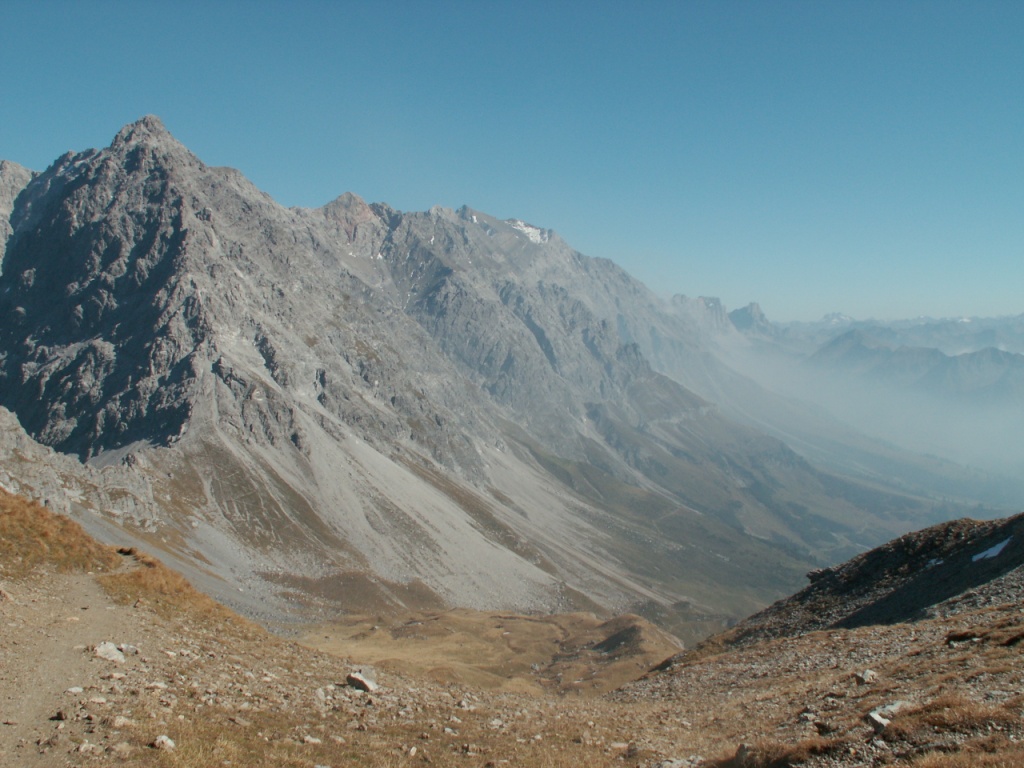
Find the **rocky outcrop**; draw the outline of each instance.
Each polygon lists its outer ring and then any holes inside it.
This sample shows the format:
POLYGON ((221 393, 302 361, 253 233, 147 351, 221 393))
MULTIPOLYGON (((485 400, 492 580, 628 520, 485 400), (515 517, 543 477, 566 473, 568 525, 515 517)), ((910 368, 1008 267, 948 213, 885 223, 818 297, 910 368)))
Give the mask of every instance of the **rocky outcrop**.
POLYGON ((759 304, 755 302, 741 308, 732 311, 728 313, 729 320, 735 328, 746 335, 764 338, 770 338, 778 334, 764 313, 759 304))
POLYGON ((5 160, 0 160, 0 268, 1 270, 7 242, 12 232, 10 218, 17 197, 32 178, 32 172, 18 164, 5 160))
MULTIPOLYGON (((808 575, 810 586, 745 620, 723 637, 728 644, 743 645, 775 638, 793 637, 831 628, 851 628, 912 622, 934 617, 947 617, 964 611, 1016 603, 1024 581, 1024 515, 994 521, 956 520, 911 533, 831 568, 813 570, 808 575)), ((869 671, 862 674, 868 683, 869 671)))

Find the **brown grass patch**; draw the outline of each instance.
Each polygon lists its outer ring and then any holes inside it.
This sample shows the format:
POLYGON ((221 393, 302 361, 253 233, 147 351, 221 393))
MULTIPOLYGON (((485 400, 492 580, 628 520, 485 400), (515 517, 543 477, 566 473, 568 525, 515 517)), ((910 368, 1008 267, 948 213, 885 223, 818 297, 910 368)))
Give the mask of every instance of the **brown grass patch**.
POLYGON ((402 673, 425 677, 440 683, 455 682, 491 690, 571 693, 581 695, 599 695, 634 679, 677 648, 661 631, 638 616, 626 615, 606 622, 588 613, 531 616, 461 609, 443 611, 416 612, 396 617, 355 617, 311 628, 303 638, 303 644, 335 655, 352 657, 402 673))
POLYGON ((187 579, 152 556, 132 548, 123 548, 117 551, 123 558, 130 558, 130 563, 117 571, 97 577, 99 582, 115 601, 124 604, 138 603, 151 607, 159 614, 166 617, 193 618, 223 622, 255 632, 262 633, 256 626, 193 587, 187 579))
POLYGON ((999 735, 998 738, 986 740, 986 744, 969 747, 959 752, 953 753, 932 752, 914 759, 908 764, 913 768, 1018 768, 1024 764, 1024 746, 999 735))
POLYGON ((801 765, 812 757, 832 753, 844 747, 844 743, 819 737, 815 737, 792 744, 786 744, 771 740, 760 741, 752 746, 741 745, 733 756, 710 762, 709 765, 719 768, 790 768, 801 765))
POLYGON ((107 570, 118 566, 119 558, 112 548, 99 544, 86 533, 79 524, 62 515, 55 514, 41 505, 21 497, 0 491, 0 567, 7 578, 21 578, 40 568, 52 568, 61 572, 107 570))
POLYGON ((964 733, 987 732, 994 727, 1002 728, 1019 725, 1019 715, 1005 706, 986 704, 956 693, 948 693, 906 713, 900 712, 899 716, 885 731, 886 740, 908 739, 938 731, 964 733))

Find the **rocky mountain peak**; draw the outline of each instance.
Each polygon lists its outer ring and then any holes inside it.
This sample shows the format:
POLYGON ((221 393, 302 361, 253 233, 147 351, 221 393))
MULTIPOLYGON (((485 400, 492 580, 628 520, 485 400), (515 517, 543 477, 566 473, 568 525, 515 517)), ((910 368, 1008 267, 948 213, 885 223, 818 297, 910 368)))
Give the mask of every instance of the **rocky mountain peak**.
POLYGON ((765 314, 761 309, 761 305, 756 302, 751 303, 738 309, 733 309, 729 314, 729 318, 738 331, 747 331, 767 325, 768 319, 765 314))
POLYGON ((115 178, 119 174, 111 173, 114 169, 132 175, 139 174, 150 176, 154 182, 167 178, 173 173, 191 169, 202 169, 206 166, 172 135, 157 117, 148 115, 120 130, 108 148, 99 154, 106 161, 105 170, 115 178))
POLYGON ((138 120, 123 127, 117 134, 111 147, 118 147, 142 143, 178 143, 159 118, 154 115, 146 115, 138 120))
POLYGON ((33 176, 32 171, 16 163, 6 160, 0 160, 0 215, 10 216, 10 207, 14 198, 33 176))
POLYGON ((728 312, 729 319, 736 329, 746 334, 771 335, 774 329, 758 303, 750 303, 745 307, 728 312))
POLYGON ((368 227, 371 228, 382 224, 381 218, 376 211, 360 197, 350 192, 346 192, 317 210, 322 215, 331 229, 336 232, 343 232, 348 242, 353 243, 358 239, 361 232, 365 233, 368 227))
POLYGON ((188 169, 203 167, 155 118, 147 117, 121 130, 108 149, 67 155, 28 183, 17 200, 6 245, 0 313, 7 321, 0 333, 7 354, 0 365, 0 380, 5 381, 3 404, 19 412, 24 424, 46 443, 84 457, 118 445, 181 433, 189 411, 187 391, 195 377, 193 354, 207 333, 198 297, 183 268, 190 238, 184 190, 193 182, 188 169))
POLYGON ((735 331, 725 307, 718 297, 690 297, 680 294, 672 297, 670 303, 673 311, 689 320, 699 332, 712 336, 728 333, 734 333, 735 331))

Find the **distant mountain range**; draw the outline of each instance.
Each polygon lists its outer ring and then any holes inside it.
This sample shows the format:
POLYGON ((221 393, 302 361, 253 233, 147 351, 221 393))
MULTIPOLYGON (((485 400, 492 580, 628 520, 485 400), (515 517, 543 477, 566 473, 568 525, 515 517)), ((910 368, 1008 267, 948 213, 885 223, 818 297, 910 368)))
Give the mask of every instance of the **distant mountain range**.
POLYGON ((833 315, 817 323, 772 324, 755 304, 729 314, 743 341, 730 337, 720 346, 731 365, 777 393, 816 405, 840 421, 904 449, 936 455, 983 470, 990 476, 984 481, 1012 507, 1021 505, 1021 485, 1015 479, 1024 467, 1024 454, 1018 437, 1024 422, 1024 316, 995 318, 923 319, 883 323, 833 315))
POLYGON ((731 315, 711 298, 662 300, 611 262, 579 255, 553 231, 467 209, 406 213, 347 194, 318 209, 284 209, 234 170, 207 166, 171 136, 155 117, 122 128, 108 148, 67 154, 42 173, 0 164, 0 404, 11 412, 0 421, 0 482, 72 514, 104 540, 146 543, 215 595, 266 621, 320 612, 450 605, 530 611, 635 611, 690 639, 736 620, 794 588, 807 568, 836 562, 898 533, 993 500, 987 477, 938 459, 910 455, 864 437, 762 386, 733 366, 727 350, 786 336, 753 309, 731 315))
POLYGON ((808 358, 810 364, 842 374, 861 377, 924 393, 953 399, 985 397, 990 402, 1003 402, 1024 405, 1024 355, 988 347, 951 356, 935 348, 899 346, 891 347, 878 335, 860 330, 853 330, 833 339, 808 358))

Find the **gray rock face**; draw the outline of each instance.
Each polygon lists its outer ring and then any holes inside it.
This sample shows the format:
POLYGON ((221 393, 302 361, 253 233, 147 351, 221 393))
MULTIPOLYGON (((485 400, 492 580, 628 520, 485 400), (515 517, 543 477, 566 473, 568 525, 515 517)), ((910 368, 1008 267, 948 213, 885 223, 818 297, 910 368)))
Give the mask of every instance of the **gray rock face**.
POLYGON ((184 202, 173 193, 167 169, 173 162, 189 162, 190 156, 171 142, 144 142, 139 135, 160 136, 153 120, 121 132, 107 153, 67 155, 34 181, 12 218, 15 234, 10 238, 4 263, 7 290, 0 304, 4 350, 8 353, 3 365, 4 404, 19 413, 26 428, 45 443, 86 458, 105 449, 160 435, 180 434, 187 418, 200 352, 210 330, 193 287, 179 270, 188 248, 184 202))
POLYGON ((2 264, 6 243, 12 232, 10 218, 16 198, 32 178, 32 172, 15 163, 0 159, 0 266, 2 264))
MULTIPOLYGON (((657 370, 683 370, 694 382, 707 381, 713 366, 700 334, 729 323, 721 304, 663 303, 613 264, 580 255, 551 231, 463 209, 405 213, 346 194, 319 209, 284 209, 234 170, 208 167, 174 139, 154 117, 124 127, 108 148, 67 155, 36 176, 12 164, 0 165, 0 212, 6 213, 0 286, 0 401, 36 441, 87 462, 81 465, 32 446, 13 426, 1 429, 6 483, 65 507, 107 540, 163 530, 178 563, 205 587, 252 613, 276 610, 274 598, 296 588, 334 610, 377 602, 548 610, 600 606, 641 610, 660 617, 710 606, 720 616, 743 614, 793 587, 815 553, 849 545, 850 517, 863 512, 850 489, 813 469, 778 441, 730 423, 708 402, 657 370), (50 468, 30 467, 30 454, 50 468)), ((872 529, 870 512, 855 527, 872 529)))

